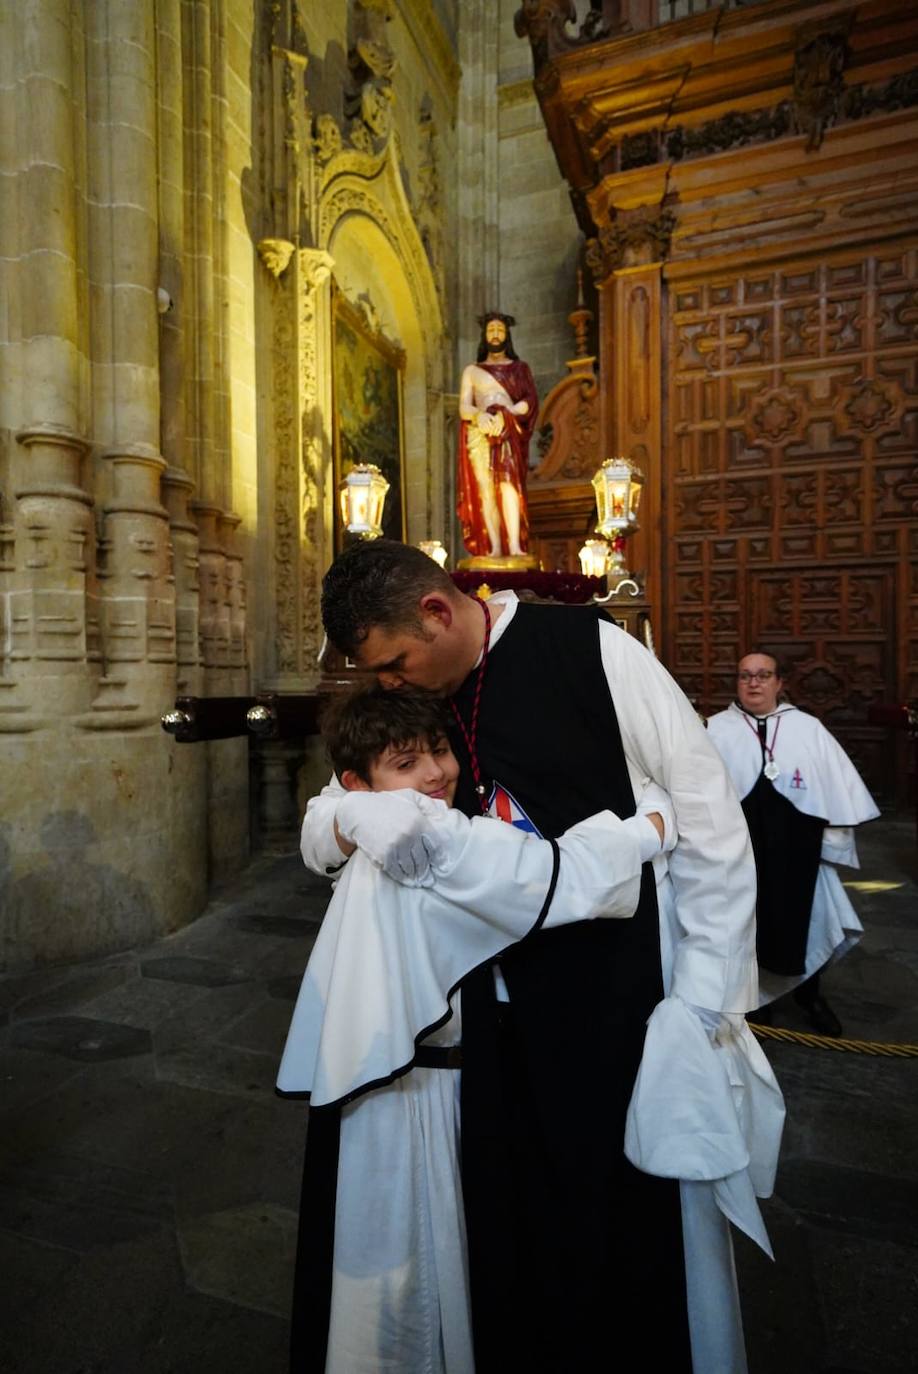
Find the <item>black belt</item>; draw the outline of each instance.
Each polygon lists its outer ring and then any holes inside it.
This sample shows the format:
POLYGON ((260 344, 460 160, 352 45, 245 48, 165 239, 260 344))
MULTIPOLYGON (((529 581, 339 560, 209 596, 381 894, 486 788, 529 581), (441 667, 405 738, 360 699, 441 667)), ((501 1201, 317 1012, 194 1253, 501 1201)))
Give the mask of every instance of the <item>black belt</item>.
POLYGON ((441 1069, 462 1069, 462 1051, 461 1046, 445 1046, 421 1045, 416 1048, 414 1065, 418 1067, 441 1069))

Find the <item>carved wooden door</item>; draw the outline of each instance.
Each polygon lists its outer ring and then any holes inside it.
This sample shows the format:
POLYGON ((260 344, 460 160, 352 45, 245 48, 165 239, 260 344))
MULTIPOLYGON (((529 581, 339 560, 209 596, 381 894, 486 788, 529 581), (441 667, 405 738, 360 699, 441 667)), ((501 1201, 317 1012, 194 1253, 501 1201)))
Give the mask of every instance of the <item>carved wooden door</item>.
POLYGON ((843 742, 878 795, 905 790, 892 762, 905 756, 885 730, 866 724, 869 703, 918 694, 918 361, 918 248, 886 245, 824 258, 691 278, 681 275, 667 283, 668 346, 664 390, 668 413, 661 490, 663 655, 682 684, 709 711, 731 700, 737 654, 759 642, 791 660, 794 700, 814 710, 843 742))

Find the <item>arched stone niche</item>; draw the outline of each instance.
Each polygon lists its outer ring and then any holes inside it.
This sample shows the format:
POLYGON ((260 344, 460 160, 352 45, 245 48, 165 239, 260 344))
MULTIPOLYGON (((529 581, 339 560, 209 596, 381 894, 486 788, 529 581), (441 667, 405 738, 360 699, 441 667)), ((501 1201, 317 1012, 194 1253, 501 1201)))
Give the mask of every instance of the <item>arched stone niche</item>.
POLYGON ((273 404, 271 441, 263 458, 271 503, 271 545, 263 586, 271 588, 259 686, 285 691, 309 691, 321 677, 317 659, 322 640, 319 606, 322 577, 333 556, 334 475, 333 470, 333 356, 332 285, 334 280, 353 304, 368 296, 380 318, 383 333, 406 352, 404 422, 408 540, 438 537, 448 542, 452 488, 451 466, 445 443, 443 382, 446 341, 435 281, 402 182, 397 140, 394 134, 382 151, 373 155, 349 148, 332 157, 320 170, 312 220, 313 247, 296 248, 289 239, 262 239, 258 248, 271 282, 273 404))
POLYGON ((333 555, 334 476, 333 471, 333 326, 331 304, 333 279, 353 304, 368 296, 379 317, 382 332, 405 351, 404 422, 407 536, 412 543, 429 536, 449 541, 452 486, 450 457, 446 450, 443 384, 447 345, 436 283, 401 180, 397 137, 393 133, 383 151, 372 155, 348 147, 328 160, 319 173, 312 222, 315 247, 297 249, 290 240, 263 239, 258 248, 272 281, 273 433, 267 463, 272 505, 270 566, 265 584, 273 588, 260 684, 282 691, 311 690, 319 680, 318 654, 322 641, 319 607, 321 579, 333 555))
POLYGON ((405 358, 403 406, 407 519, 407 538, 413 542, 425 537, 430 521, 430 486, 437 455, 429 453, 428 395, 423 338, 417 313, 395 252, 375 222, 360 214, 348 214, 339 221, 329 247, 335 263, 334 278, 345 297, 358 307, 368 299, 378 319, 379 332, 404 350, 405 358))
POLYGON ((440 303, 433 275, 406 196, 399 166, 397 138, 393 135, 383 153, 375 157, 346 149, 324 168, 319 217, 321 245, 333 259, 333 276, 345 296, 356 306, 367 297, 378 315, 381 332, 405 351, 404 426, 408 539, 413 542, 429 537, 447 538, 449 525, 445 498, 449 485, 449 458, 445 450, 442 396, 445 342, 440 303))

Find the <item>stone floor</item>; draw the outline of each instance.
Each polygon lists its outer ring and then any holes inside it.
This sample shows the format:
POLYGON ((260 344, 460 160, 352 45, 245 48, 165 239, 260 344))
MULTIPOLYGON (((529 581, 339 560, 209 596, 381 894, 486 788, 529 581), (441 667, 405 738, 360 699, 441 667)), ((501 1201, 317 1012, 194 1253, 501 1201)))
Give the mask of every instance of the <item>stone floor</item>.
MULTIPOLYGON (((13 1374, 279 1374, 285 1370, 288 1309, 305 1107, 273 1097, 274 1076, 301 972, 327 901, 327 888, 290 857, 261 860, 192 927, 151 947, 99 961, 0 981, 0 1369, 13 1374)), ((912 1374, 918 1366, 918 1060, 875 1059, 770 1043, 767 1047, 788 1099, 789 1121, 777 1195, 766 1207, 777 1264, 745 1245, 737 1248, 752 1374, 912 1374)), ((918 1043, 918 892, 914 825, 906 820, 876 823, 863 835, 861 880, 874 889, 851 893, 869 929, 865 941, 825 981, 847 1034, 880 1041, 918 1043)), ((802 1026, 792 1005, 777 1012, 777 1024, 802 1026)))

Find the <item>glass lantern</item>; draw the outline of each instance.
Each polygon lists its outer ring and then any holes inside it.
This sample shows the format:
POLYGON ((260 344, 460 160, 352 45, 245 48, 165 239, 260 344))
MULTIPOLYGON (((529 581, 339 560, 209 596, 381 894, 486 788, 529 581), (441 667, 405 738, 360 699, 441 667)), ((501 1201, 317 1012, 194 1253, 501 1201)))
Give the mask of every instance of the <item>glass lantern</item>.
POLYGON ((598 520, 596 528, 598 533, 610 538, 633 531, 637 526, 637 515, 644 478, 642 472, 628 460, 620 457, 607 459, 593 477, 592 482, 596 497, 598 520))
POLYGON ((344 477, 339 487, 341 518, 347 532, 365 539, 373 539, 382 536, 382 518, 385 499, 390 484, 376 465, 367 463, 359 463, 354 465, 344 477))

